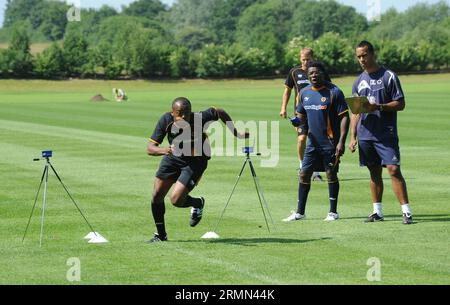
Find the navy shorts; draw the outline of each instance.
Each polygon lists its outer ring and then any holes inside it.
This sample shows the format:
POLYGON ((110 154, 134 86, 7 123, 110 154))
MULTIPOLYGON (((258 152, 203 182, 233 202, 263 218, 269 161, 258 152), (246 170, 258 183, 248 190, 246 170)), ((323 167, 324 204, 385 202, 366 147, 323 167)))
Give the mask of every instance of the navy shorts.
POLYGON ((302 162, 302 171, 307 172, 322 172, 329 171, 337 173, 339 170, 339 163, 335 167, 334 165, 336 161, 335 150, 334 148, 318 149, 311 145, 307 145, 305 152, 304 158, 302 162))
MULTIPOLYGON (((304 135, 308 135, 309 129, 309 127, 307 121, 303 121, 299 126, 295 128, 297 130, 298 136, 304 135)), ((299 106, 294 103, 294 114, 298 113, 297 112, 297 107, 299 106)))
POLYGON ((305 122, 300 125, 301 126, 296 127, 296 128, 298 135, 298 136, 305 135, 305 136, 308 135, 309 129, 308 124, 309 123, 305 122))
POLYGON ((155 176, 163 180, 171 179, 172 180, 177 180, 185 186, 191 191, 193 190, 198 183, 207 167, 208 161, 206 158, 199 157, 195 158, 191 158, 190 160, 185 160, 171 156, 164 156, 161 162, 158 170, 155 176))
POLYGON ((360 165, 369 167, 372 166, 376 166, 376 165, 385 167, 388 165, 400 165, 400 152, 398 139, 390 139, 386 140, 377 141, 369 140, 359 140, 359 149, 360 165))

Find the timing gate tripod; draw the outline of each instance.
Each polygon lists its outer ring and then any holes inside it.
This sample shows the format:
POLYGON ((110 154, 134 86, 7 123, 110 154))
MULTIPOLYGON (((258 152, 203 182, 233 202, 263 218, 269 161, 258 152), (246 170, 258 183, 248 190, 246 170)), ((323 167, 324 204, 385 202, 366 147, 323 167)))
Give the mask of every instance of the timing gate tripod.
MULTIPOLYGON (((43 232, 44 223, 45 219, 45 212, 47 200, 47 190, 49 169, 50 167, 66 192, 77 209, 89 227, 94 236, 92 237, 95 239, 96 243, 107 242, 102 236, 95 231, 79 207, 56 171, 49 159, 52 157, 52 151, 43 151, 42 156, 46 161, 43 173, 40 182, 39 186, 30 215, 23 237, 22 242, 24 242, 31 220, 37 201, 43 182, 44 182, 43 207, 42 212, 42 216, 40 232, 40 247, 42 246, 43 232)), ((39 161, 43 159, 37 158, 32 161, 39 161)))
MULTIPOLYGON (((250 157, 250 153, 253 153, 253 147, 244 147, 242 152, 246 154, 246 158, 234 185, 231 193, 228 199, 219 219, 215 227, 213 232, 207 232, 202 238, 218 238, 218 235, 215 233, 224 215, 225 211, 228 206, 236 188, 239 181, 242 175, 247 164, 251 167, 250 168, 254 182, 259 201, 268 231, 270 234, 270 228, 266 214, 267 213, 273 226, 274 223, 268 207, 267 201, 266 201, 255 170, 250 157)), ((261 155, 259 152, 257 155, 261 155)))

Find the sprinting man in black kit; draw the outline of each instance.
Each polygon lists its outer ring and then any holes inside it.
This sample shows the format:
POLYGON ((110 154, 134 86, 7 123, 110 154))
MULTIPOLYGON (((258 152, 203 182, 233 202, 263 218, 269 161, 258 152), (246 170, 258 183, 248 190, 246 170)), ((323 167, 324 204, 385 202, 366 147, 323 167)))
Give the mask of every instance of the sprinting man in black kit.
POLYGON ((167 241, 164 219, 165 209, 164 199, 170 189, 174 185, 170 200, 175 207, 184 208, 191 207, 190 227, 194 227, 200 222, 205 204, 204 197, 194 198, 188 195, 197 184, 207 167, 211 154, 211 150, 207 136, 204 132, 211 123, 220 119, 233 132, 234 136, 241 139, 248 138, 249 134, 245 132, 238 132, 235 127, 230 116, 222 109, 212 107, 200 112, 192 113, 190 101, 184 97, 177 97, 172 104, 172 111, 164 114, 160 119, 149 141, 147 152, 149 156, 163 156, 155 180, 151 208, 157 231, 149 242, 167 241), (166 135, 170 146, 166 147, 160 147, 166 135))

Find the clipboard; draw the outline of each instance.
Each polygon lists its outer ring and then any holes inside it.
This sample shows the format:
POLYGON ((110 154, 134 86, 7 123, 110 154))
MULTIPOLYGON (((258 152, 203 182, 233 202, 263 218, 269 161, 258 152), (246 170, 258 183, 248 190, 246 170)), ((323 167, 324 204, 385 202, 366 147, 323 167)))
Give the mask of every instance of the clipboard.
POLYGON ((359 96, 361 97, 350 97, 345 99, 346 102, 350 109, 353 114, 367 113, 369 112, 367 108, 367 106, 371 104, 370 103, 367 97, 363 96, 359 96))

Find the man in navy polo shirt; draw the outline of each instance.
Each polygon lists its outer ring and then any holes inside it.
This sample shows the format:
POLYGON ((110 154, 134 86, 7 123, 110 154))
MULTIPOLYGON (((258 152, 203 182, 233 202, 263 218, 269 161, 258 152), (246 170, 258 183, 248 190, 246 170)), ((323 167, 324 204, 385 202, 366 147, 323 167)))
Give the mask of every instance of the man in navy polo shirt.
POLYGON ((347 136, 349 125, 348 109, 342 91, 337 87, 331 83, 325 80, 325 69, 319 61, 310 63, 307 71, 310 85, 301 90, 299 97, 300 102, 297 109, 298 117, 302 122, 306 120, 309 128, 307 144, 300 174, 297 211, 292 213, 289 217, 285 218, 283 221, 287 222, 305 219, 305 208, 308 195, 311 185, 311 177, 314 171, 325 171, 328 179, 329 189, 330 210, 324 221, 333 221, 339 219, 339 215, 337 212, 337 206, 339 190, 339 183, 337 175, 339 166, 339 158, 344 154, 345 148, 345 141, 347 136))
POLYGON ((368 108, 370 112, 352 116, 350 149, 353 153, 359 145, 360 165, 368 167, 371 178, 371 190, 374 210, 365 222, 383 221, 382 203, 383 187, 382 168, 386 167, 392 179, 393 190, 401 205, 403 216, 403 224, 412 224, 412 219, 406 184, 400 169, 400 155, 397 125, 397 112, 405 109, 405 98, 397 74, 377 64, 373 45, 367 41, 363 41, 356 47, 356 56, 364 72, 355 80, 352 91, 354 95, 368 97, 371 104, 368 108))

